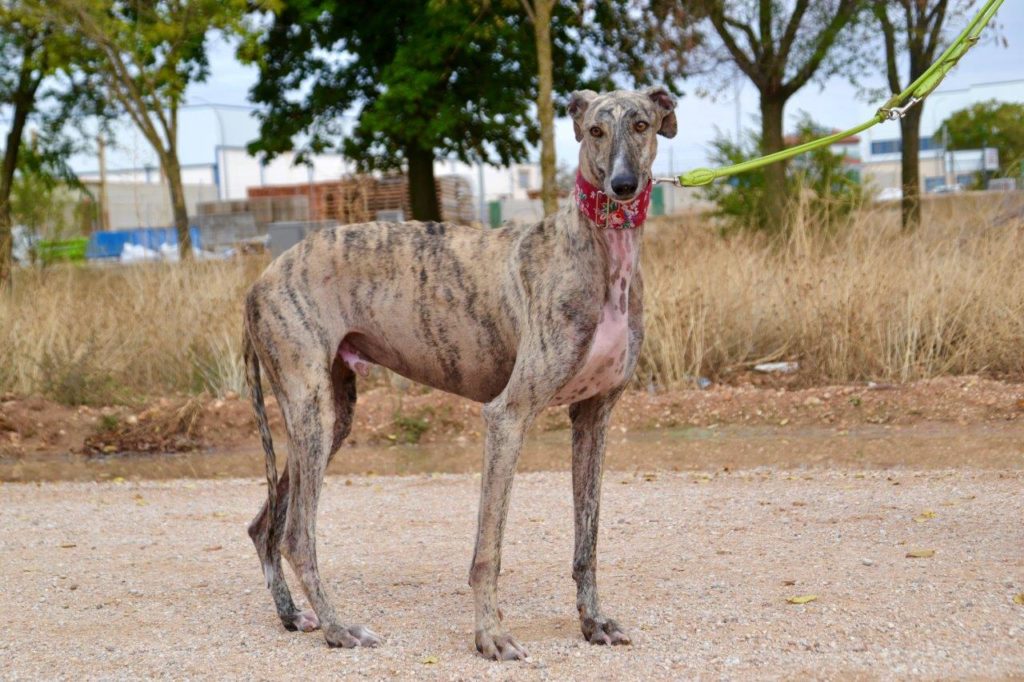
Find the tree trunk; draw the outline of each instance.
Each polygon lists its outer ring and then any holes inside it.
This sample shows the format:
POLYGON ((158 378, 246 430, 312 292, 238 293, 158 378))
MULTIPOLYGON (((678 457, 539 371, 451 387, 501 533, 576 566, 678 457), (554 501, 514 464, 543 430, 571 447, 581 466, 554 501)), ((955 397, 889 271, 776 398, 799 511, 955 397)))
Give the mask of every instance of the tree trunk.
POLYGON ((553 0, 534 0, 534 25, 538 67, 538 93, 537 102, 541 136, 541 154, 540 159, 542 178, 541 196, 545 215, 550 215, 558 210, 558 191, 556 175, 556 156, 554 140, 554 110, 552 96, 553 73, 550 30, 553 0))
POLYGON ((902 228, 904 232, 913 232, 919 227, 921 220, 921 191, 919 161, 920 143, 920 126, 923 110, 923 102, 908 110, 905 117, 900 120, 902 145, 901 158, 901 172, 902 200, 901 204, 902 228))
POLYGON ((33 107, 38 83, 32 81, 31 72, 23 68, 19 82, 18 89, 13 98, 14 109, 11 127, 7 136, 2 167, 0 171, 0 291, 7 289, 11 281, 13 262, 13 217, 11 212, 10 199, 23 134, 29 113, 33 107))
POLYGON ((185 195, 181 178, 180 164, 174 151, 165 153, 162 161, 164 172, 168 182, 174 224, 177 235, 180 259, 183 261, 192 258, 192 246, 185 195))
MULTIPOLYGON (((768 222, 767 229, 773 232, 781 232, 785 229, 787 214, 786 162, 778 162, 765 167, 765 206, 768 222)), ((760 99, 762 131, 762 153, 769 154, 784 149, 784 115, 785 99, 762 92, 760 99)))
POLYGON ((440 221, 441 217, 438 203, 434 172, 434 156, 432 150, 427 150, 417 147, 410 147, 405 150, 408 166, 408 182, 410 206, 412 214, 411 218, 415 220, 428 221, 440 221))

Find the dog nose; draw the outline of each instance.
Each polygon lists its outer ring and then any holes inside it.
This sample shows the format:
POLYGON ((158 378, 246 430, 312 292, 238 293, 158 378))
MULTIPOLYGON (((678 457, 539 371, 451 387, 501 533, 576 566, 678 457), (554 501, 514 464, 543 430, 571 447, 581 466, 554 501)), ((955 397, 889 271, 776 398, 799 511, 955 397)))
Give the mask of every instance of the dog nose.
POLYGON ((636 176, 631 174, 620 174, 611 179, 611 187, 617 196, 624 196, 629 195, 635 192, 638 185, 638 181, 636 176))

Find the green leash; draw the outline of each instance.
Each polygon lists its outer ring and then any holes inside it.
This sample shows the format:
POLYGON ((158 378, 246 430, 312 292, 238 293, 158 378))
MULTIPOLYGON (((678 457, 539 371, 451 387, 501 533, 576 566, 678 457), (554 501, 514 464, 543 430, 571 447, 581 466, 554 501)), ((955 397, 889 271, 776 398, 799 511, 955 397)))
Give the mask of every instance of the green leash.
POLYGON ((903 118, 909 109, 920 102, 938 87, 949 71, 953 69, 964 54, 979 41, 981 33, 1002 4, 1003 0, 988 0, 960 35, 944 52, 936 62, 902 92, 893 96, 881 107, 871 119, 850 129, 748 161, 716 169, 700 168, 689 171, 676 178, 656 178, 655 182, 671 183, 678 186, 691 187, 709 184, 716 179, 749 171, 823 147, 831 145, 846 138, 860 133, 882 122, 903 118))

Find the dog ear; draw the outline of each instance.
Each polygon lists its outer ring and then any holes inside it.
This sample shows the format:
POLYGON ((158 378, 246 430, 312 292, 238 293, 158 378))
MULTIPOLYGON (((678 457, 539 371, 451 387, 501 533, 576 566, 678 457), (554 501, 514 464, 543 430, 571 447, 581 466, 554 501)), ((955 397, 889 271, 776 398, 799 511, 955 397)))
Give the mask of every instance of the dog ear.
POLYGON ((675 113, 676 101, 665 87, 657 86, 646 89, 645 93, 649 98, 658 108, 662 115, 661 125, 657 133, 667 138, 673 138, 677 132, 677 121, 675 113))
POLYGON ((591 90, 582 90, 573 92, 567 106, 567 112, 573 121, 574 131, 577 142, 583 140, 582 120, 591 102, 598 96, 597 93, 591 90))

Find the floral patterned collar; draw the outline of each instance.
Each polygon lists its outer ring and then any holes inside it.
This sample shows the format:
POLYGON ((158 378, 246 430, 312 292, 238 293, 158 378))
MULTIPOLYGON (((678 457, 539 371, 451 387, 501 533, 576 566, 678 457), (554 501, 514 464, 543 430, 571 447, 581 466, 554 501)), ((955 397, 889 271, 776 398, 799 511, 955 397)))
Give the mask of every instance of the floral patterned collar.
POLYGON ((646 220, 652 188, 652 181, 648 182, 646 186, 638 195, 628 202, 618 202, 611 199, 599 188, 589 183, 579 171, 576 178, 575 193, 576 204, 584 215, 597 226, 618 230, 640 228, 646 220))

